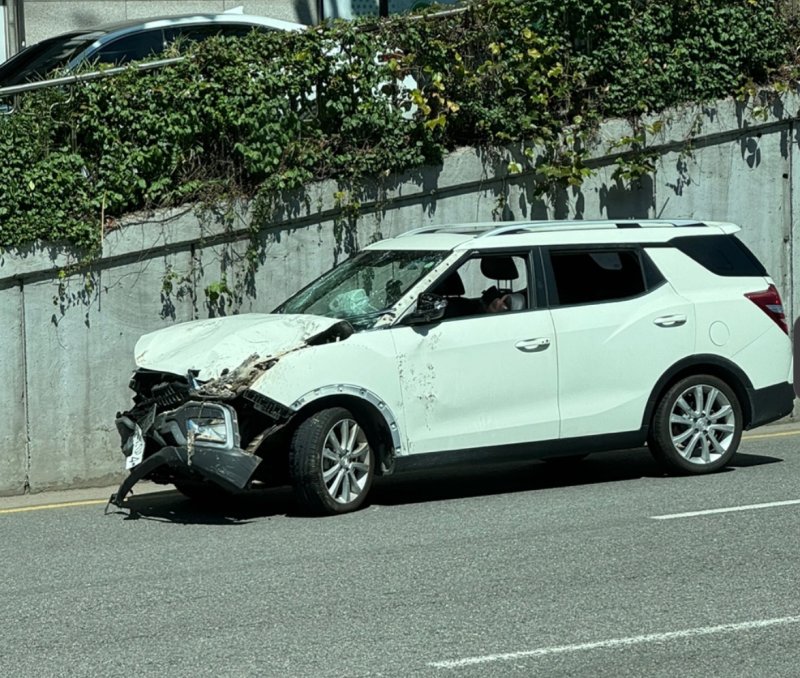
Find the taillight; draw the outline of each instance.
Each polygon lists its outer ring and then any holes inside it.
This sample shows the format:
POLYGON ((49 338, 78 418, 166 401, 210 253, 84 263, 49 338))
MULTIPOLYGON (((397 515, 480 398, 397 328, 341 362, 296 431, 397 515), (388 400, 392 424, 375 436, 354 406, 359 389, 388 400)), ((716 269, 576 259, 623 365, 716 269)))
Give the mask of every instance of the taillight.
POLYGON ((788 335, 788 327, 781 299, 778 291, 772 283, 767 290, 745 294, 746 297, 752 301, 762 310, 788 335))

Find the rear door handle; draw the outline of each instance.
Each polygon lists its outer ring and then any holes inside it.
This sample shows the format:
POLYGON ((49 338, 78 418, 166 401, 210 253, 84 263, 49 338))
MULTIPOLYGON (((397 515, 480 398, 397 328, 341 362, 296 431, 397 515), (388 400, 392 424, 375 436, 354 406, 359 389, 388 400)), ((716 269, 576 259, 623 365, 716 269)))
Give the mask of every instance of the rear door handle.
POLYGON ((675 327, 683 325, 687 322, 687 316, 680 314, 672 315, 657 317, 653 322, 658 326, 663 327, 675 327))
POLYGON ((519 350, 525 352, 535 352, 545 350, 550 346, 551 342, 549 338, 533 338, 535 339, 530 339, 518 341, 514 346, 519 350))

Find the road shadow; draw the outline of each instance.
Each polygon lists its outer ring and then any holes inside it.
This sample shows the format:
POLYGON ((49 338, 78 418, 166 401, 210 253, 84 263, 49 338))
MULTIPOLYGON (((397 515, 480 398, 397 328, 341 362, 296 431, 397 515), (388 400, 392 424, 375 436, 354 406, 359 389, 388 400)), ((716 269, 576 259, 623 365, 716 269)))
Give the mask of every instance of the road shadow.
MULTIPOLYGON (((409 472, 377 479, 370 492, 368 504, 390 506, 560 488, 605 483, 632 481, 644 478, 669 480, 674 477, 664 472, 645 448, 632 450, 598 453, 581 460, 563 459, 552 462, 537 460, 409 472)), ((111 512, 124 515, 126 520, 146 519, 180 524, 241 525, 255 520, 277 516, 296 518, 308 517, 297 507, 289 487, 257 488, 212 503, 204 503, 186 498, 174 489, 128 497, 124 508, 111 512)), ((739 453, 721 473, 784 461, 773 456, 739 453)))
POLYGON ((371 491, 371 504, 396 505, 450 499, 513 493, 612 482, 628 481, 636 479, 666 477, 664 472, 645 449, 622 452, 594 454, 582 459, 558 459, 551 461, 541 460, 469 467, 461 469, 457 467, 431 471, 416 471, 383 479, 371 491))
POLYGON ((243 525, 253 520, 275 516, 295 515, 297 511, 289 487, 280 488, 258 488, 211 502, 206 502, 190 499, 173 489, 131 496, 126 499, 123 508, 116 508, 108 513, 123 515, 125 520, 152 520, 179 524, 208 525, 243 525))

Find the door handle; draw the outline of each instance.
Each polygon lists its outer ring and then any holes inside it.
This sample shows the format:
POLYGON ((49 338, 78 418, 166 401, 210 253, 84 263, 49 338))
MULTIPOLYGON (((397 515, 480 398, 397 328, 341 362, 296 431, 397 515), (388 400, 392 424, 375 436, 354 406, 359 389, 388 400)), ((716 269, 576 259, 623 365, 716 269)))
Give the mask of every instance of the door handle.
POLYGON ((687 316, 680 314, 672 315, 657 317, 653 322, 658 326, 663 327, 675 327, 683 325, 687 322, 687 316))
POLYGON ((549 338, 533 338, 535 339, 530 339, 518 341, 514 346, 519 350, 525 352, 535 352, 545 350, 550 346, 551 342, 549 338))

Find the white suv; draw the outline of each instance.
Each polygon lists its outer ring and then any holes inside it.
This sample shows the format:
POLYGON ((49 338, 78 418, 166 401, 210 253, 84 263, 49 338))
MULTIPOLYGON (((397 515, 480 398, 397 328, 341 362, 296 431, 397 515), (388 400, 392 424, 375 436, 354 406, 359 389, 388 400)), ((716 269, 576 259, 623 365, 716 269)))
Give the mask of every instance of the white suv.
POLYGON ((729 464, 744 431, 788 415, 793 407, 791 348, 781 298, 764 268, 734 233, 740 229, 733 224, 689 221, 557 221, 474 224, 422 228, 370 246, 310 284, 269 314, 249 314, 184 323, 143 336, 137 344, 133 408, 116 419, 130 473, 111 500, 120 505, 138 478, 174 484, 188 496, 203 497, 243 488, 252 483, 291 483, 304 509, 325 515, 353 510, 364 502, 375 475, 438 465, 534 458, 578 457, 597 451, 646 446, 667 469, 684 473, 707 473, 729 464))

